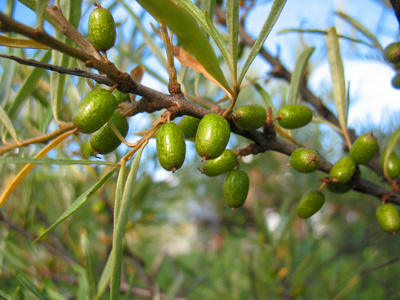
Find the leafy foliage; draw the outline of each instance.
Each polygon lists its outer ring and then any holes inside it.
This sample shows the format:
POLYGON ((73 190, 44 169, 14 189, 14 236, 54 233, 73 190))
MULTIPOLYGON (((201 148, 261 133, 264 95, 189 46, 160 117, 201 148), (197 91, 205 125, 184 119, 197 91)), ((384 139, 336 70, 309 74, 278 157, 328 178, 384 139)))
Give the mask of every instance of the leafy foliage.
MULTIPOLYGON (((8 1, 0 15, 1 47, 0 118, 2 141, 0 145, 0 297, 6 299, 347 299, 395 299, 400 276, 398 265, 399 238, 383 232, 376 220, 375 210, 384 201, 400 205, 398 178, 391 178, 386 167, 382 169, 377 152, 366 166, 355 166, 355 175, 349 177, 350 191, 344 194, 331 193, 325 186, 333 183, 327 176, 334 162, 347 155, 358 135, 347 125, 350 112, 349 84, 345 78, 346 63, 344 45, 353 47, 359 57, 383 57, 380 32, 374 32, 345 12, 335 12, 355 32, 355 36, 334 27, 313 29, 293 28, 281 32, 321 34, 327 39, 314 43, 304 38, 291 50, 293 73, 285 67, 284 56, 276 57, 269 52, 275 45, 265 44, 275 23, 284 19, 286 1, 276 0, 266 5, 264 1, 211 0, 197 1, 102 1, 102 5, 113 14, 117 28, 116 45, 105 53, 98 52, 87 38, 89 16, 94 7, 84 0, 60 1, 60 8, 41 0, 8 1), (158 163, 155 136, 162 125, 186 115, 200 119, 211 113, 218 113, 231 131, 228 147, 235 156, 227 170, 235 163, 248 174, 250 185, 246 203, 234 212, 224 203, 224 175, 209 177, 201 173, 203 165, 192 140, 186 140, 186 157, 183 166, 175 173, 164 171, 158 163), (78 104, 93 90, 108 87, 127 95, 117 110, 129 119, 130 127, 126 140, 114 125, 109 126, 124 144, 110 154, 96 157, 89 145, 90 136, 78 131, 72 122, 78 104), (261 130, 244 130, 235 125, 231 113, 236 106, 255 105, 268 111, 261 130), (301 147, 318 154, 318 171, 306 175, 287 167, 290 154, 301 147), (300 104, 311 111, 305 128, 286 129, 279 125, 281 107, 300 104), (307 221, 297 217, 298 201, 308 190, 324 192, 325 205, 307 221), (317 92, 321 87, 308 85, 310 74, 326 57, 329 63, 332 83, 328 93, 317 92), (249 15, 256 10, 262 10, 266 20, 253 21, 249 15), (22 4, 32 10, 21 24, 22 4), (256 39, 249 35, 249 23, 258 27, 256 39), (267 75, 262 73, 262 64, 272 67, 267 75)), ((391 128, 389 133, 375 127, 374 135, 378 138, 383 166, 398 151, 399 129, 391 128)), ((394 218, 398 221, 397 208, 390 204, 394 218)))

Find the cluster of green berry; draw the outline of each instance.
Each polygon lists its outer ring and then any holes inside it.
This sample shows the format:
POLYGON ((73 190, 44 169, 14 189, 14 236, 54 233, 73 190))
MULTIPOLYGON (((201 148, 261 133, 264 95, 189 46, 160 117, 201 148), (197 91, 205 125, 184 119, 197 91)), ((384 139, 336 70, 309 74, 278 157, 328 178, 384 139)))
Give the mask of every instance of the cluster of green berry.
MULTIPOLYGON (((350 150, 349 156, 342 157, 334 164, 329 173, 329 178, 326 182, 328 188, 331 192, 340 194, 348 192, 352 187, 350 182, 356 172, 358 165, 364 165, 370 162, 375 155, 378 149, 378 139, 371 133, 366 133, 357 138, 350 150)), ((297 171, 303 173, 308 173, 316 171, 320 167, 321 159, 317 152, 309 149, 299 148, 292 152, 290 159, 290 165, 297 171)), ((297 209, 298 215, 303 218, 309 218, 321 209, 325 201, 325 197, 321 190, 308 191, 301 199, 297 209)), ((381 206, 377 209, 377 218, 379 223, 384 230, 391 233, 398 231, 400 228, 399 214, 394 205, 388 203, 381 206)), ((396 153, 392 152, 388 162, 387 169, 389 175, 392 179, 397 178, 400 174, 400 162, 396 153)), ((383 158, 381 160, 383 169, 383 158)))
MULTIPOLYGON (((116 90, 112 92, 104 89, 97 89, 90 92, 80 103, 74 115, 73 122, 81 133, 91 134, 90 141, 90 146, 96 153, 103 154, 107 154, 115 150, 121 144, 121 140, 114 131, 112 127, 118 131, 122 137, 126 136, 129 129, 129 125, 126 119, 117 109, 119 104, 129 100, 129 95, 116 90)), ((116 35, 115 23, 112 14, 106 9, 97 4, 97 6, 91 13, 89 17, 89 38, 96 50, 104 52, 114 46, 116 35)))
MULTIPOLYGON (((159 128, 156 141, 158 158, 161 166, 166 170, 174 172, 183 166, 186 154, 186 139, 195 141, 195 148, 204 163, 202 173, 211 177, 226 174, 223 190, 225 202, 233 209, 241 207, 246 200, 249 189, 249 177, 246 171, 238 169, 239 165, 236 155, 232 150, 226 149, 230 136, 231 129, 228 120, 217 114, 208 114, 200 120, 190 116, 184 116, 178 124, 168 122, 159 128)), ((128 133, 129 127, 127 120, 117 109, 119 104, 129 100, 129 95, 115 90, 111 92, 104 89, 98 89, 89 93, 86 98, 81 101, 74 116, 73 122, 81 133, 91 134, 90 144, 95 153, 106 154, 115 150, 128 133)), ((371 162, 378 148, 378 142, 371 132, 358 137, 351 148, 349 155, 338 160, 330 170, 327 182, 329 190, 335 193, 344 193, 351 190, 352 186, 350 182, 359 166, 371 162)), ((105 52, 114 46, 116 36, 115 23, 111 13, 97 4, 97 8, 92 11, 89 18, 89 37, 96 50, 105 52)), ((258 105, 246 105, 236 108, 230 115, 232 122, 239 128, 245 130, 256 130, 265 124, 268 115, 264 108, 258 105)), ((295 129, 303 127, 311 122, 314 112, 306 105, 293 104, 285 106, 280 109, 276 118, 280 126, 286 129, 295 129)), ((299 147, 291 153, 290 164, 292 168, 301 173, 308 173, 316 171, 320 166, 322 160, 316 151, 299 147)), ((297 209, 298 215, 303 218, 309 218, 321 209, 325 201, 325 197, 321 190, 312 190, 303 195, 297 209)), ((394 205, 387 203, 379 207, 376 212, 378 222, 386 232, 394 233, 400 229, 400 220, 398 211, 394 205)), ((400 41, 389 45, 385 50, 385 56, 387 60, 395 65, 396 69, 400 70, 400 41)), ((386 166, 389 177, 393 179, 400 175, 400 159, 394 151, 390 156, 386 166)), ((392 80, 393 87, 400 88, 400 75, 398 73, 392 80)))
POLYGON ((389 44, 384 50, 384 55, 385 59, 393 65, 396 71, 396 73, 392 78, 391 83, 394 88, 399 89, 400 89, 400 42, 396 42, 389 44))

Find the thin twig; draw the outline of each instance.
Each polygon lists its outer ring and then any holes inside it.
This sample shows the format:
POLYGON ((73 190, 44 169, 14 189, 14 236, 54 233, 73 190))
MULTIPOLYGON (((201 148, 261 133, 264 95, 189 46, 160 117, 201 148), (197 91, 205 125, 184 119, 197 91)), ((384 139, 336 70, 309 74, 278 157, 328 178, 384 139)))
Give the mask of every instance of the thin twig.
POLYGON ((359 273, 370 273, 379 269, 383 268, 400 260, 400 256, 399 256, 390 260, 375 267, 363 270, 359 273))
POLYGON ((28 139, 22 141, 21 140, 19 144, 15 143, 11 143, 7 145, 0 147, 0 156, 7 152, 19 147, 28 146, 26 145, 41 143, 45 143, 58 136, 76 127, 72 122, 68 123, 65 123, 63 127, 48 134, 28 139))
POLYGON ((16 56, 12 56, 1 54, 0 53, 0 57, 10 59, 15 61, 20 64, 45 69, 63 74, 73 75, 86 78, 92 79, 99 83, 99 84, 103 84, 109 86, 113 86, 114 82, 105 75, 95 73, 77 68, 69 68, 50 64, 41 62, 31 59, 24 59, 16 56))

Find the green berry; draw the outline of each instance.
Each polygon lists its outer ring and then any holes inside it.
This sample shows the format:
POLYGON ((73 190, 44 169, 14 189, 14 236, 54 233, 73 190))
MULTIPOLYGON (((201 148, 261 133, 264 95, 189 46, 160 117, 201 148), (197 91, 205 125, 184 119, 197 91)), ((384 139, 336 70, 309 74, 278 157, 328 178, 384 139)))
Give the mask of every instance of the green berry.
POLYGON ((226 149, 225 149, 223 153, 218 157, 214 159, 206 160, 204 164, 202 173, 203 173, 208 176, 212 177, 220 175, 226 173, 231 170, 237 165, 237 161, 236 156, 233 152, 232 150, 226 149))
POLYGON ((279 117, 278 121, 280 125, 284 128, 289 129, 294 129, 299 128, 305 126, 311 122, 313 115, 313 111, 308 106, 302 105, 292 104, 294 105, 288 105, 281 108, 278 113, 278 117, 279 117))
POLYGON ((222 154, 225 149, 230 137, 230 126, 226 119, 219 115, 215 114, 208 114, 202 118, 199 124, 198 129, 196 135, 196 139, 195 146, 197 153, 201 156, 203 161, 207 159, 212 159, 216 158, 222 154))
POLYGON ((319 168, 321 161, 320 157, 317 152, 314 151, 309 149, 301 148, 297 148, 299 149, 294 150, 291 155, 290 158, 290 163, 293 168, 297 171, 303 173, 308 173, 316 171, 319 168))
POLYGON ((310 217, 320 210, 323 205, 325 201, 325 197, 324 194, 318 191, 310 191, 303 195, 297 208, 297 212, 300 217, 303 218, 308 218, 310 217))
MULTIPOLYGON (((90 144, 93 150, 98 153, 103 154, 107 154, 115 150, 121 143, 121 141, 113 131, 108 122, 97 131, 92 134, 90 140, 90 144)), ((112 116, 109 121, 113 123, 123 137, 126 137, 129 129, 129 125, 128 122, 124 116, 118 112, 114 112, 112 116)))
POLYGON ((185 159, 186 151, 186 146, 183 132, 177 124, 173 123, 166 123, 161 126, 157 132, 156 145, 158 158, 161 165, 165 170, 174 172, 182 166, 185 159))
POLYGON ((400 220, 399 213, 397 209, 393 204, 389 203, 379 206, 376 211, 376 215, 378 222, 383 230, 388 233, 395 234, 400 228, 400 220))
POLYGON ((353 144, 350 151, 350 155, 353 160, 358 164, 366 164, 371 161, 375 154, 378 148, 378 141, 376 137, 371 133, 366 133, 357 138, 353 144))
POLYGON ((200 119, 190 116, 184 116, 180 121, 178 124, 178 125, 182 130, 186 139, 190 139, 195 138, 200 121, 200 119))
POLYGON ((114 96, 108 91, 104 89, 98 89, 92 91, 82 100, 77 109, 73 118, 73 122, 81 132, 86 133, 92 133, 96 131, 102 127, 110 118, 113 113, 117 107, 116 100, 114 96))
MULTIPOLYGON (((388 159, 387 166, 387 172, 390 178, 394 179, 397 178, 400 174, 400 160, 398 156, 395 152, 392 152, 388 159)), ((384 160, 385 153, 383 153, 380 158, 380 160, 382 168, 383 168, 384 160)))
POLYGON ((336 162, 331 169, 329 173, 329 176, 333 183, 342 184, 347 182, 351 179, 355 172, 356 168, 356 164, 352 158, 350 157, 343 157, 336 162))
POLYGON ((400 42, 396 42, 389 44, 384 50, 384 56, 386 59, 388 61, 395 64, 400 62, 400 42))
POLYGON ((267 113, 264 107, 257 105, 246 105, 240 107, 233 111, 232 116, 232 120, 236 126, 242 129, 249 130, 255 130, 261 127, 265 122, 267 117, 267 113))
POLYGON ((117 105, 121 104, 119 103, 130 101, 130 97, 128 93, 123 93, 120 91, 116 89, 114 89, 113 92, 112 92, 116 99, 117 105))
POLYGON ((96 7, 91 13, 89 17, 89 23, 88 27, 89 35, 90 40, 94 47, 99 51, 106 51, 113 47, 115 43, 116 37, 116 31, 115 22, 111 13, 106 9, 102 7, 96 7))
POLYGON ((340 184, 331 182, 331 183, 328 184, 327 187, 330 192, 338 194, 343 194, 351 190, 352 189, 352 185, 349 183, 340 184))
POLYGON ((242 206, 246 200, 248 194, 249 188, 249 178, 246 172, 242 170, 232 170, 227 173, 224 183, 224 197, 226 204, 230 207, 234 209, 238 208, 242 206))
POLYGON ((392 77, 391 83, 392 87, 396 89, 400 89, 400 75, 398 74, 396 74, 396 75, 392 77))

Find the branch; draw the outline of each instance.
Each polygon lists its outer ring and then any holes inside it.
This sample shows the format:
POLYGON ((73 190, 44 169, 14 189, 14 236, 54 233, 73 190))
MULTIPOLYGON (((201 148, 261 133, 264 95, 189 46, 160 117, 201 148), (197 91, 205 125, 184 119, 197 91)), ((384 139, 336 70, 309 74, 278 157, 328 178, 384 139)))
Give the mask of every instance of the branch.
POLYGON ((19 147, 26 146, 32 144, 41 143, 45 143, 58 136, 76 127, 72 122, 68 123, 65 123, 65 125, 59 129, 51 133, 36 137, 24 140, 17 144, 18 143, 11 143, 7 145, 0 147, 0 156, 7 152, 19 147))
POLYGON ((45 69, 63 74, 73 75, 81 77, 93 79, 100 84, 103 84, 109 86, 113 86, 114 82, 107 77, 106 75, 98 74, 77 68, 70 68, 59 66, 54 65, 33 60, 34 59, 24 59, 19 57, 0 54, 0 57, 13 60, 20 64, 45 69))
MULTIPOLYGON (((311 104, 315 109, 319 115, 338 127, 340 127, 339 121, 333 113, 324 105, 322 100, 314 95, 307 85, 307 81, 303 81, 300 90, 303 100, 311 104)), ((272 67, 271 75, 277 78, 280 78, 290 82, 291 74, 283 65, 280 61, 278 57, 273 57, 263 46, 259 53, 272 67)), ((251 47, 256 42, 246 31, 242 22, 240 23, 239 32, 242 43, 251 47)), ((367 166, 379 176, 383 177, 383 172, 378 158, 376 156, 367 166)), ((218 4, 215 8, 215 12, 219 23, 226 25, 226 14, 218 4)), ((352 129, 350 129, 349 134, 350 139, 353 143, 357 137, 352 129)))
POLYGON ((398 0, 390 0, 392 6, 395 13, 397 19, 399 23, 399 27, 400 25, 400 1, 398 0))

